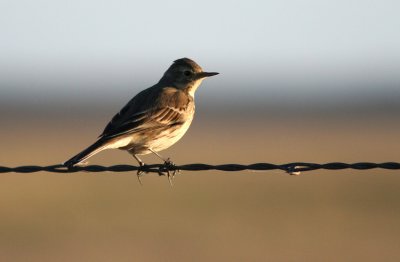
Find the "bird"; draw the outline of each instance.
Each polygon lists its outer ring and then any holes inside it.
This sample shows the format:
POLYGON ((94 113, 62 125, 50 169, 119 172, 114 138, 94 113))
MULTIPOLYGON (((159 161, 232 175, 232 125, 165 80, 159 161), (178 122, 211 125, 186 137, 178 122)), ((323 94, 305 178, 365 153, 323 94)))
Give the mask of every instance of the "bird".
MULTIPOLYGON (((219 74, 216 72, 204 72, 202 68, 193 60, 185 57, 180 59, 175 60, 162 76, 158 83, 140 92, 135 96, 112 118, 96 141, 84 150, 62 164, 68 168, 72 168, 81 164, 91 157, 100 152, 107 149, 116 149, 125 150, 134 157, 141 167, 146 166, 139 156, 152 153, 164 161, 166 167, 174 165, 172 161, 161 156, 159 152, 170 147, 181 139, 191 125, 195 112, 195 93, 198 88, 204 79, 219 74)), ((137 175, 139 182, 141 183, 140 177, 142 173, 139 168, 137 175)), ((168 170, 168 178, 172 186, 171 176, 168 170)))

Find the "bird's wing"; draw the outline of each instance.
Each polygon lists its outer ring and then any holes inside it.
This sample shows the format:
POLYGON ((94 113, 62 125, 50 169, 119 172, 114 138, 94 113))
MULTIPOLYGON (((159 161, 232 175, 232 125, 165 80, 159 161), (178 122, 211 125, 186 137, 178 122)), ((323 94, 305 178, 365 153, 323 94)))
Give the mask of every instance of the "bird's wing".
POLYGON ((189 96, 183 92, 175 88, 164 88, 152 89, 150 88, 140 93, 136 96, 116 115, 113 118, 107 126, 100 137, 113 138, 121 135, 139 132, 161 129, 184 122, 186 114, 184 114, 190 100, 189 96))
POLYGON ((100 136, 101 137, 105 137, 113 134, 122 126, 128 121, 132 122, 137 122, 138 126, 142 122, 145 117, 146 113, 148 110, 148 98, 154 96, 157 90, 153 87, 148 88, 139 93, 128 102, 120 111, 120 112, 115 115, 107 125, 100 136))

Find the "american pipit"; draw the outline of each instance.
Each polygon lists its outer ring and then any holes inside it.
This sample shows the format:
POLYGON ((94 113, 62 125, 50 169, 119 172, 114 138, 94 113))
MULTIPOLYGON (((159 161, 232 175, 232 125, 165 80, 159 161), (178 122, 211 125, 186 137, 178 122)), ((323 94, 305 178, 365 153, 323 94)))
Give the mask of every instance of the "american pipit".
POLYGON ((185 133, 188 129, 193 119, 195 109, 194 94, 204 78, 219 74, 214 72, 203 72, 202 68, 192 60, 187 58, 183 58, 177 60, 171 65, 157 84, 140 92, 125 105, 118 114, 116 114, 108 124, 96 142, 83 151, 64 163, 65 166, 72 167, 87 160, 87 159, 105 149, 119 149, 128 151, 138 162, 143 167, 143 161, 137 156, 153 153, 162 159, 167 166, 173 163, 168 159, 164 159, 158 152, 169 147, 178 141, 185 133))

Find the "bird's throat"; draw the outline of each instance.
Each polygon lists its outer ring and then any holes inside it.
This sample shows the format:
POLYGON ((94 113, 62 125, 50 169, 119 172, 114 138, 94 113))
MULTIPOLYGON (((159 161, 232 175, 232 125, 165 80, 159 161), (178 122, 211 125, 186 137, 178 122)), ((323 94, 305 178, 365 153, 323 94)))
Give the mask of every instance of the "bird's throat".
POLYGON ((192 84, 187 87, 187 90, 188 94, 194 98, 195 93, 197 89, 200 85, 202 83, 203 79, 199 79, 195 81, 192 84))

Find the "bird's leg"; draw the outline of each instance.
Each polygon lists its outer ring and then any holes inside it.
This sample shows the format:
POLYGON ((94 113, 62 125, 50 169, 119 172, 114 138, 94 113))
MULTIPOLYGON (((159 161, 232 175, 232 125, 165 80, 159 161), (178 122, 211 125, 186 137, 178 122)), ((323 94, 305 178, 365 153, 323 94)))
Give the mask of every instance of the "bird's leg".
POLYGON ((132 154, 134 158, 138 161, 140 167, 139 168, 137 171, 137 177, 140 184, 141 185, 143 185, 140 177, 145 173, 147 172, 141 170, 141 167, 145 166, 144 162, 136 155, 134 154, 132 154))
POLYGON ((148 150, 150 151, 158 157, 165 162, 169 161, 169 159, 165 160, 165 158, 155 151, 151 149, 148 150))
POLYGON ((160 167, 159 171, 160 175, 164 175, 163 171, 164 172, 166 172, 167 176, 171 186, 173 186, 173 184, 172 180, 177 172, 179 173, 179 171, 180 170, 176 169, 176 165, 168 158, 166 159, 160 155, 160 154, 155 151, 151 149, 149 149, 149 150, 162 160, 164 161, 164 166, 162 167, 160 167), (172 175, 171 173, 171 169, 173 170, 172 175))

